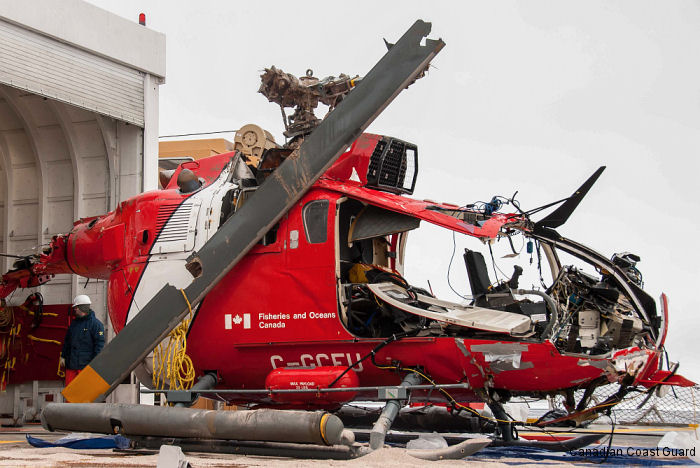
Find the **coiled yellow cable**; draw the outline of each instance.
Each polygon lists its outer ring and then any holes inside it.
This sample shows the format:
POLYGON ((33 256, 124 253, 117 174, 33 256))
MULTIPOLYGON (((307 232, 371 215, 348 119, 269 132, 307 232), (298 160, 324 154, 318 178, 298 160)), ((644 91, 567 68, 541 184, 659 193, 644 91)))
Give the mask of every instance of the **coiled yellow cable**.
POLYGON ((192 307, 184 291, 181 288, 181 292, 188 306, 188 315, 168 336, 168 342, 166 347, 162 342, 154 349, 153 366, 153 384, 158 389, 163 389, 167 380, 170 390, 185 390, 191 388, 194 382, 195 376, 194 367, 190 358, 187 354, 187 332, 193 316, 192 307))

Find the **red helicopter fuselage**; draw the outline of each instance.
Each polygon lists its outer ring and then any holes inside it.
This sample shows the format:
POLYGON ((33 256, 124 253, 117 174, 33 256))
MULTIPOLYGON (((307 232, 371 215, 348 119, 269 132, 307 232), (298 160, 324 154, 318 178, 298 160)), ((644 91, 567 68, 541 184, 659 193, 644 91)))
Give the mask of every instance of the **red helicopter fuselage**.
MULTIPOLYGON (((481 213, 446 204, 414 200, 403 195, 412 191, 417 173, 417 154, 414 146, 385 137, 364 134, 203 300, 195 311, 188 331, 187 348, 197 375, 213 372, 219 377, 218 389, 321 388, 340 378, 337 385, 362 389, 343 393, 220 393, 228 402, 311 408, 334 408, 351 399, 376 399, 374 387, 398 385, 407 369, 436 384, 467 384, 449 391, 454 401, 483 401, 495 393, 541 395, 626 379, 625 384, 684 383, 660 369, 659 358, 665 337, 667 308, 664 300, 659 317, 648 297, 609 262, 580 245, 535 234, 524 214, 481 213), (540 303, 544 321, 521 312, 531 300, 518 299, 498 284, 483 295, 497 292, 510 294, 506 305, 461 305, 438 300, 402 280, 407 233, 423 220, 485 241, 516 230, 539 241, 557 277, 573 276, 559 261, 555 252, 560 247, 606 272, 605 280, 624 298, 622 312, 625 331, 608 338, 577 338, 553 317, 558 306, 540 303), (377 162, 378 155, 393 145, 404 145, 398 165, 392 169, 390 158, 377 162), (565 348, 551 327, 573 335, 574 347, 565 348), (370 285, 384 285, 382 292, 370 285)), ((0 289, 3 298, 16 288, 37 286, 59 272, 108 280, 108 313, 114 329, 119 332, 166 282, 182 288, 193 278, 184 267, 188 256, 211 237, 255 189, 255 183, 243 184, 234 173, 238 153, 228 153, 180 165, 165 189, 144 193, 121 203, 116 210, 104 216, 78 221, 69 235, 57 236, 36 263, 5 273, 0 289), (194 191, 183 191, 176 181, 184 168, 193 171, 201 185, 194 191)), ((433 390, 413 392, 412 399, 445 402, 445 396, 433 390)), ((554 295, 555 283, 548 290, 554 295)))

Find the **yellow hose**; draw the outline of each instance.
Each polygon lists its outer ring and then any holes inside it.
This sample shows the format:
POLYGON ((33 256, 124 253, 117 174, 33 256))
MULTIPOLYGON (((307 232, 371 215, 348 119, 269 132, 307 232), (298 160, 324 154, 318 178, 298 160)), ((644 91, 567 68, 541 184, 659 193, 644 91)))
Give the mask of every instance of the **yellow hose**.
POLYGON ((56 344, 60 346, 62 343, 56 340, 41 338, 37 337, 33 335, 30 334, 26 337, 33 341, 56 344))
POLYGON ((62 378, 66 377, 65 376, 65 371, 63 370, 62 369, 60 356, 59 358, 57 371, 57 375, 62 378))

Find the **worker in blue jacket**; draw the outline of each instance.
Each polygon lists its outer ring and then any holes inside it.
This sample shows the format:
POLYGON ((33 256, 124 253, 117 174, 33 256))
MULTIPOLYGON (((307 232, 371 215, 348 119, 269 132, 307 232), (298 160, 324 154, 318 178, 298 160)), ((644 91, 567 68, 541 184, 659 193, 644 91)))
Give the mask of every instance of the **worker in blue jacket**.
POLYGON ((65 367, 65 384, 68 385, 80 372, 102 349, 105 341, 104 332, 104 327, 91 308, 91 299, 86 295, 79 295, 74 298, 72 309, 75 317, 67 330, 61 354, 61 362, 65 367))

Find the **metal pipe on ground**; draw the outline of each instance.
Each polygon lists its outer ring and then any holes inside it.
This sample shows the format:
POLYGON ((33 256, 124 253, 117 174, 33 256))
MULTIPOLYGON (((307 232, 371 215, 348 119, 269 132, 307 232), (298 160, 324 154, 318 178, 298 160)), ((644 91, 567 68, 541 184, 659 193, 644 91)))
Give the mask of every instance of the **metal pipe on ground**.
MULTIPOLYGON (((403 404, 403 399, 394 399, 388 401, 379 417, 374 425, 370 434, 370 449, 375 450, 383 446, 386 435, 403 404)), ((421 377, 414 373, 409 373, 401 382, 400 387, 404 387, 414 385, 418 385, 421 381, 421 377)))
POLYGON ((253 456, 287 457, 300 459, 341 460, 350 460, 370 453, 366 448, 358 445, 350 446, 337 445, 329 446, 273 442, 204 440, 178 439, 168 439, 148 437, 132 437, 132 446, 127 452, 146 454, 145 450, 157 451, 166 442, 181 447, 184 452, 220 453, 253 456))
POLYGON ((112 434, 119 433, 125 436, 137 436, 283 442, 325 445, 341 444, 344 426, 338 417, 324 412, 289 411, 273 410, 221 411, 140 405, 87 403, 81 404, 51 403, 44 408, 41 419, 43 427, 50 431, 60 430, 112 434))
MULTIPOLYGON (((241 455, 250 455, 299 458, 301 459, 344 460, 354 459, 367 455, 372 452, 368 447, 356 444, 351 446, 315 446, 287 443, 249 441, 245 442, 229 442, 213 440, 194 440, 170 439, 167 443, 179 446, 187 452, 226 453, 241 455)), ((463 440, 456 444, 442 449, 428 450, 406 450, 406 453, 416 458, 427 460, 437 460, 460 459, 472 455, 491 443, 490 439, 480 438, 463 440)), ((145 449, 158 450, 164 442, 161 438, 136 438, 132 439, 134 445, 131 449, 135 454, 145 449)))

